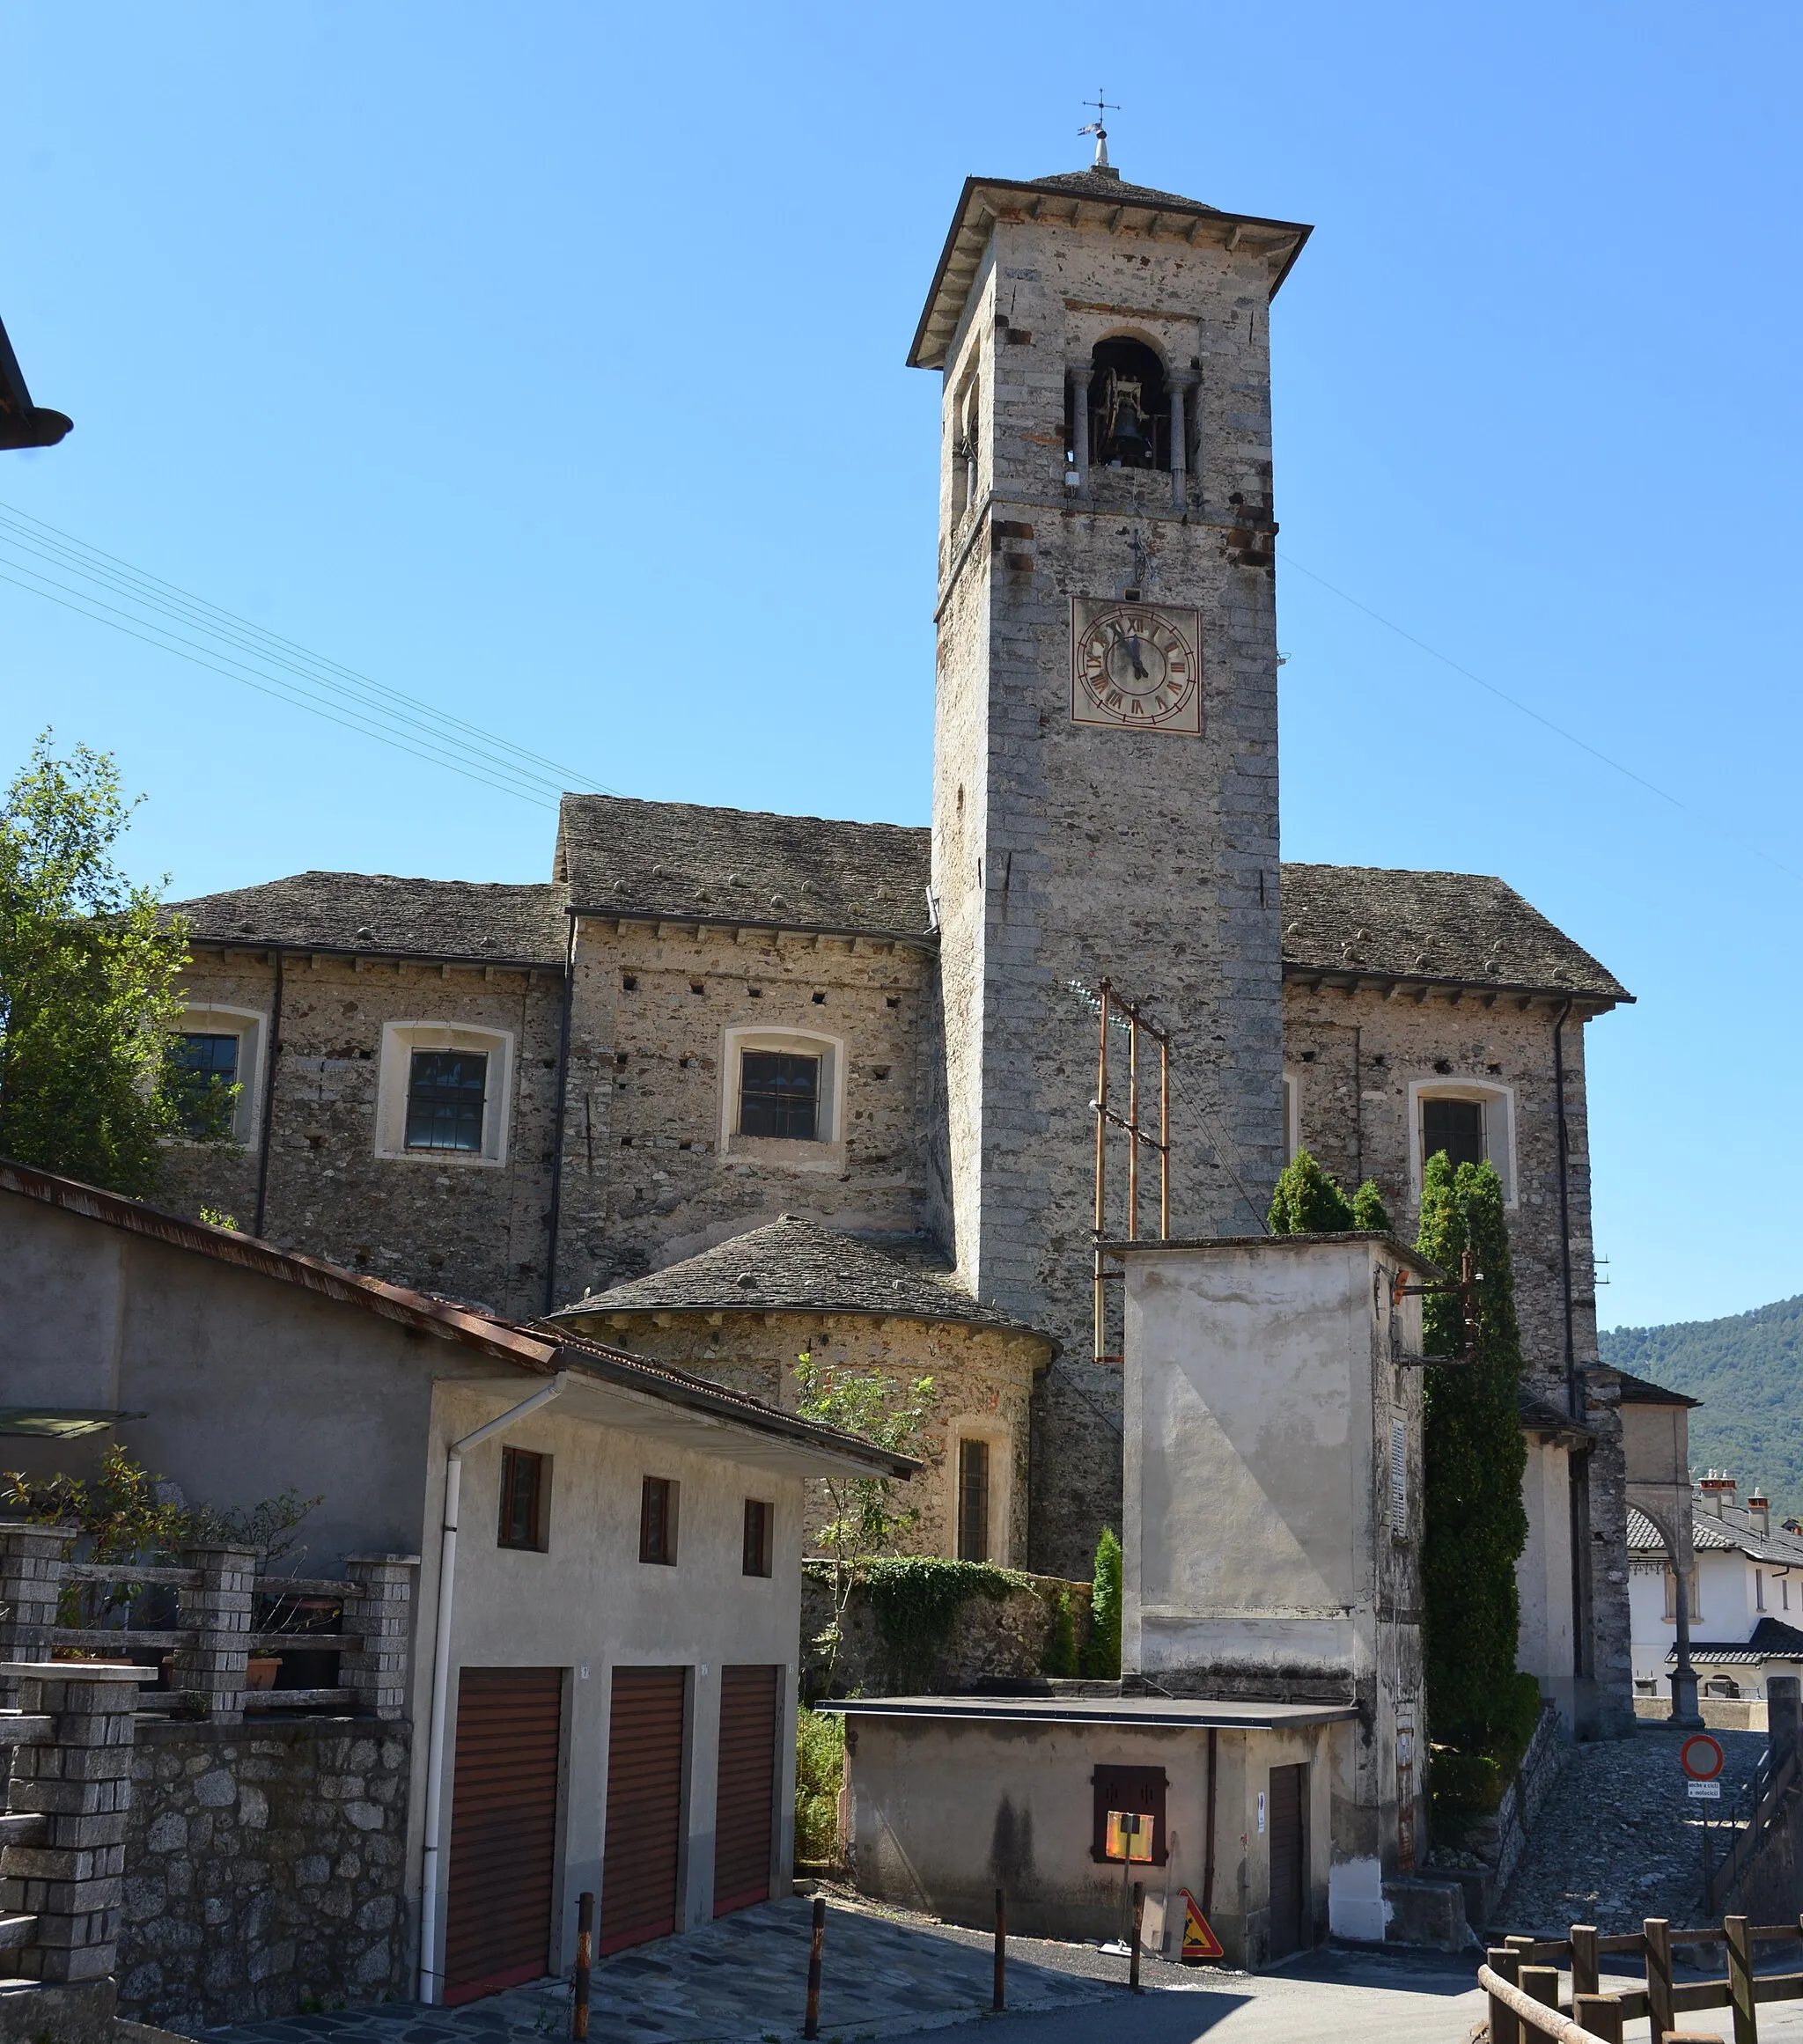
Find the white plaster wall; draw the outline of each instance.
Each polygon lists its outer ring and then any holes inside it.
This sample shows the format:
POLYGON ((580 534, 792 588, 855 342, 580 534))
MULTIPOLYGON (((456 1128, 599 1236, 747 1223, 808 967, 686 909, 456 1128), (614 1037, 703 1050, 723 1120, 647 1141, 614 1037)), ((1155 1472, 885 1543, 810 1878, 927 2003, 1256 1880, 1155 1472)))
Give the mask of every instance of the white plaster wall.
POLYGON ((1515 1567, 1520 1613, 1517 1665, 1538 1678, 1542 1695, 1555 1702, 1567 1728, 1573 1728, 1576 1706, 1569 1453, 1559 1443, 1529 1437, 1522 1492, 1528 1524, 1527 1540, 1515 1567))

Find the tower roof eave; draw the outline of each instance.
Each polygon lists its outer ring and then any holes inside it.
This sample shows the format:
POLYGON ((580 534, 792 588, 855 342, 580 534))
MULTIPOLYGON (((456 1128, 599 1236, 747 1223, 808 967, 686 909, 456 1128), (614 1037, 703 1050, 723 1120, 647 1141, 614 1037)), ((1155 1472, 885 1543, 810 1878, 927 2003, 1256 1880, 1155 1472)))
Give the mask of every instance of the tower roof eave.
POLYGON ((988 241, 990 229, 995 219, 1056 217, 1070 224, 1130 225, 1138 232, 1156 232, 1164 222, 1192 241, 1206 238, 1265 253, 1270 275, 1268 296, 1275 297, 1312 232, 1307 224, 1233 213, 1187 198, 1084 173, 1026 180, 972 176, 967 177, 908 357, 909 367, 941 368, 988 241))

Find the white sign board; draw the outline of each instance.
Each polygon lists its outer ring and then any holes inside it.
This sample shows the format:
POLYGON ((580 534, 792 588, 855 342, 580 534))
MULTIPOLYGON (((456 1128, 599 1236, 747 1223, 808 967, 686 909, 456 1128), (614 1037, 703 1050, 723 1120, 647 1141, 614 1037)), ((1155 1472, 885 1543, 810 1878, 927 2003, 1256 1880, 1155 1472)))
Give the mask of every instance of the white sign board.
POLYGON ((1689 1798, 1719 1800, 1722 1794, 1718 1781, 1691 1781, 1686 1785, 1689 1798))

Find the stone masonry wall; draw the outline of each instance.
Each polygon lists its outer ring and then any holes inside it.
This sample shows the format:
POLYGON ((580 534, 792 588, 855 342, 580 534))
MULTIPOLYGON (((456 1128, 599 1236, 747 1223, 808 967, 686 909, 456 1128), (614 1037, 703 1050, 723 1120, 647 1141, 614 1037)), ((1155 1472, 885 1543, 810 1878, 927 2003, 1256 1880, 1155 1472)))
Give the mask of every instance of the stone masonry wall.
MULTIPOLYGON (((918 1509, 920 1518, 900 1544, 905 1552, 950 1556, 955 1552, 955 1462, 950 1445, 962 1433, 991 1439, 991 1488, 1003 1489, 1003 1503, 991 1512, 1006 1528, 1006 1547, 989 1558, 1006 1566, 1021 1566, 1027 1548, 1029 1405, 1045 1345, 1021 1334, 975 1325, 873 1316, 739 1312, 607 1314, 604 1295, 584 1330, 783 1408, 795 1407, 794 1362, 803 1349, 820 1362, 906 1384, 932 1377, 937 1395, 926 1428, 925 1469, 895 1489, 899 1504, 918 1509)), ((808 1485, 807 1527, 810 1534, 826 1519, 828 1506, 822 1484, 808 1485)))
POLYGON ((133 1802, 126 1843, 123 1923, 118 1965, 121 2015, 191 2035, 205 2026, 276 2018, 312 2009, 372 2003, 406 1995, 409 1988, 402 1890, 408 1727, 335 1720, 297 1720, 238 1726, 140 1720, 133 1770, 133 1802))
MULTIPOLYGON (((988 1680, 1029 1681, 1038 1679, 1062 1596, 1068 1601, 1079 1653, 1090 1636, 1092 1584, 1026 1575, 1004 1597, 975 1592, 960 1606, 929 1668, 900 1670, 899 1686, 866 1591, 854 1587, 847 1606, 843 1637, 831 1686, 834 1694, 873 1696, 901 1693, 916 1687, 929 1694, 957 1694, 988 1680)), ((826 1572, 811 1565, 804 1574, 801 1634, 806 1679, 818 1694, 826 1690, 824 1657, 812 1652, 812 1645, 832 1621, 832 1593, 826 1572)))

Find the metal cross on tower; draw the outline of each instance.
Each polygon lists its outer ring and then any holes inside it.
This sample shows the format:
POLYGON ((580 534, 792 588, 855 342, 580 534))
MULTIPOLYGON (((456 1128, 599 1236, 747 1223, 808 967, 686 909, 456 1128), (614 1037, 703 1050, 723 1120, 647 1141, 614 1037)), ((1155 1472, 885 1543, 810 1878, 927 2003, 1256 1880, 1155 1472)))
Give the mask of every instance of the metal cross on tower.
POLYGON ((1107 102, 1103 95, 1104 89, 1099 86, 1098 98, 1095 102, 1084 102, 1085 106, 1093 104, 1097 110, 1097 119, 1078 129, 1079 135, 1093 135, 1097 139, 1093 167, 1105 169, 1109 167, 1107 148, 1106 111, 1121 109, 1118 104, 1107 102))

